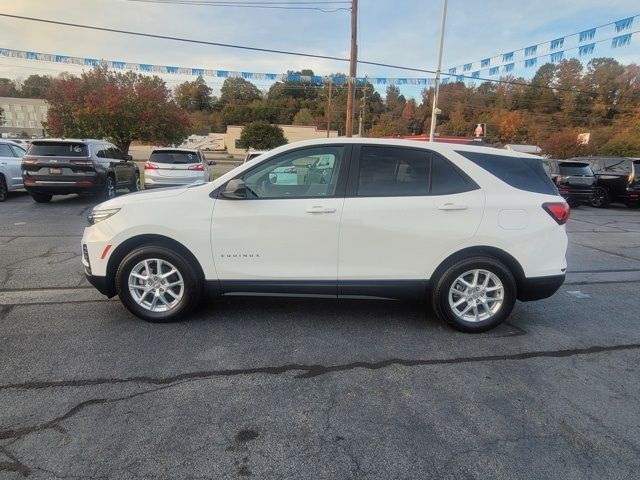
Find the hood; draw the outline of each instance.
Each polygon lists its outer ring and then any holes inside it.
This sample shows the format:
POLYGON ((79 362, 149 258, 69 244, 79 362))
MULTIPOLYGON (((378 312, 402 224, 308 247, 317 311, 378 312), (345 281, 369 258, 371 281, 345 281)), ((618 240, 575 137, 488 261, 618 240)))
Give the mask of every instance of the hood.
POLYGON ((154 200, 164 198, 172 197, 180 195, 187 191, 189 187, 185 186, 179 186, 177 187, 169 187, 150 190, 143 190, 117 197, 99 204, 94 208, 97 209, 120 208, 125 205, 137 203, 144 201, 154 200))

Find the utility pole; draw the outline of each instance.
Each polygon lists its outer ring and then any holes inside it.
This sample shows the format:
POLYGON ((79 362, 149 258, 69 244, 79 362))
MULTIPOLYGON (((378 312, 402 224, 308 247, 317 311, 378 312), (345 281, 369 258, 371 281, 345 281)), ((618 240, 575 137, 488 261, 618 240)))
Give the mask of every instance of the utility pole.
POLYGON ((447 0, 443 0, 441 16, 440 35, 440 40, 439 45, 437 67, 433 99, 432 111, 430 129, 429 141, 434 142, 434 137, 437 118, 437 105, 439 92, 442 58, 445 28, 447 5, 447 0))
POLYGON ((359 127, 358 131, 359 133, 359 137, 362 138, 363 136, 363 128, 365 111, 366 101, 366 82, 365 85, 363 92, 363 96, 361 104, 361 110, 359 118, 359 127))
POLYGON ((357 18, 358 0, 352 0, 351 15, 351 38, 350 61, 350 66, 348 84, 347 100, 345 133, 347 137, 352 137, 352 131, 354 96, 355 85, 354 85, 357 69, 357 18))
POLYGON ((330 77, 329 85, 328 100, 327 114, 328 118, 327 125, 327 138, 331 137, 330 136, 331 126, 331 114, 332 92, 332 81, 333 77, 330 77))

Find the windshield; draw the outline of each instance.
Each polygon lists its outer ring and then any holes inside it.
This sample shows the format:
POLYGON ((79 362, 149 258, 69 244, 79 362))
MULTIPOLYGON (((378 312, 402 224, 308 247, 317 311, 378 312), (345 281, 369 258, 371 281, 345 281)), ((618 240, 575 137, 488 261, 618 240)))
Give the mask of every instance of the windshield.
POLYGON ((88 156, 87 146, 83 143, 67 142, 39 142, 32 144, 28 151, 28 154, 34 156, 55 156, 78 157, 84 157, 88 156))
POLYGON ((563 162, 559 164, 559 173, 566 176, 571 175, 592 176, 593 172, 588 164, 584 163, 563 162))
POLYGON ((154 163, 169 164, 193 164, 200 163, 201 161, 198 155, 194 152, 174 151, 156 151, 151 154, 150 161, 154 163))

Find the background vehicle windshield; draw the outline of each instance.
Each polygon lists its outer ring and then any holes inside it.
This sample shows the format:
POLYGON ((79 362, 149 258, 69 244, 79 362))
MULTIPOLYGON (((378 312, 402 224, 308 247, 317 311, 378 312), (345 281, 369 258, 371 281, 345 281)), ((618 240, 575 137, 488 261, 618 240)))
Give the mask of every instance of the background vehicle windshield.
POLYGON ((200 163, 201 161, 198 155, 192 152, 176 151, 162 151, 158 152, 153 152, 150 157, 150 161, 155 163, 172 164, 191 164, 200 163))
POLYGON ((86 145, 81 143, 63 142, 39 142, 31 145, 28 151, 28 155, 39 156, 55 156, 78 157, 84 157, 88 156, 88 150, 86 145))
POLYGON ((593 172, 588 164, 583 163, 563 162, 559 164, 559 173, 562 175, 576 175, 589 176, 593 175, 593 172))

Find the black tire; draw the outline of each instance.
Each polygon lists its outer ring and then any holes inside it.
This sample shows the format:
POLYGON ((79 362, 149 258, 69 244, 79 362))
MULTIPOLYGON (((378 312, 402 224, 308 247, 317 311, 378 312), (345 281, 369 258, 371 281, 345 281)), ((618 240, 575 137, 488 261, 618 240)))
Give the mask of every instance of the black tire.
POLYGON ((116 188, 115 179, 112 175, 108 175, 105 180, 105 184, 104 185, 102 194, 105 199, 111 199, 115 197, 116 188))
MULTIPOLYGON (((163 245, 151 244, 141 246, 135 249, 122 260, 116 272, 116 290, 122 303, 130 312, 146 321, 156 323, 162 323, 182 320, 198 303, 201 295, 202 281, 194 268, 186 258, 163 245), (133 296, 129 288, 129 278, 132 271, 141 261, 159 259, 170 263, 179 273, 183 281, 182 297, 171 309, 161 312, 154 312, 140 305, 133 296)), ((147 295, 152 295, 152 291, 147 295)))
POLYGON ((594 189, 594 193, 590 201, 590 205, 595 208, 602 208, 608 206, 610 202, 608 191, 604 187, 598 186, 594 189))
POLYGON ((42 193, 30 192, 30 194, 34 201, 38 203, 49 203, 54 195, 42 193))
POLYGON ((132 192, 136 192, 140 190, 140 176, 138 172, 137 171, 134 175, 133 182, 129 187, 129 192, 134 193, 132 192))
POLYGON ((0 202, 4 202, 8 197, 8 190, 7 186, 6 181, 3 175, 0 174, 0 202))
MULTIPOLYGON (((473 257, 456 262, 451 266, 437 279, 432 295, 432 305, 437 316, 443 321, 455 329, 466 333, 477 333, 489 330, 497 326, 508 317, 514 306, 517 294, 517 285, 514 277, 508 267, 498 260, 490 257, 473 257), (502 282, 503 298, 502 303, 490 317, 480 321, 469 321, 459 317, 450 305, 449 298, 450 289, 460 276, 475 269, 485 270, 495 275, 502 282)), ((477 295, 482 296, 482 290, 477 295)), ((464 302, 465 308, 469 304, 464 302)))

